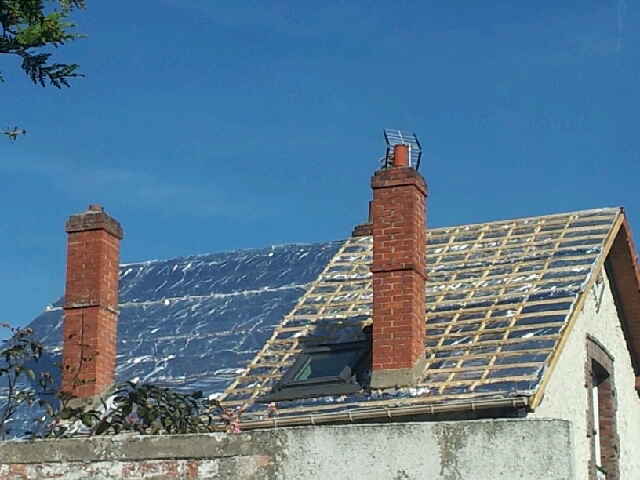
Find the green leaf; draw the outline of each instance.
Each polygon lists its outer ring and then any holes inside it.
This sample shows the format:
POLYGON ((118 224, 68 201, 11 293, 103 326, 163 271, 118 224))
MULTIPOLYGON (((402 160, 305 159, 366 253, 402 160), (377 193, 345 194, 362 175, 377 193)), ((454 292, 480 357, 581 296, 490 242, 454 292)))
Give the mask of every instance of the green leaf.
POLYGON ((62 409, 59 415, 61 420, 68 420, 72 418, 73 414, 73 412, 69 409, 62 409))
POLYGON ((91 427, 93 422, 93 416, 89 413, 85 413, 82 417, 82 423, 86 426, 91 427))
POLYGON ((109 424, 106 422, 104 421, 100 423, 100 424, 96 430, 95 433, 97 435, 102 435, 107 432, 109 428, 109 424))

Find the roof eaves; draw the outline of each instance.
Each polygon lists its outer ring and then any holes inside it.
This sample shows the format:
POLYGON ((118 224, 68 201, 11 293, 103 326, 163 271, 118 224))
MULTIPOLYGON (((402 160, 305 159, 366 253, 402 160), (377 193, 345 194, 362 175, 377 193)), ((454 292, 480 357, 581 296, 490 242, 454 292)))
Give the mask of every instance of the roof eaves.
POLYGON ((431 232, 448 231, 468 227, 472 228, 477 227, 486 227, 484 228, 513 224, 514 222, 525 223, 532 221, 546 221, 568 217, 581 216, 585 216, 617 211, 621 212, 623 207, 602 207, 591 209, 557 213, 519 217, 464 224, 458 224, 434 227, 427 227, 427 233, 431 232))
POLYGON ((240 426, 241 430, 250 430, 254 429, 344 423, 357 423, 363 421, 372 421, 386 419, 391 419, 410 416, 443 414, 461 412, 471 412, 495 409, 515 409, 528 408, 530 404, 530 397, 509 397, 511 398, 487 399, 468 399, 464 401, 456 402, 417 404, 393 407, 376 407, 364 410, 311 414, 279 418, 275 416, 270 418, 241 422, 240 426))

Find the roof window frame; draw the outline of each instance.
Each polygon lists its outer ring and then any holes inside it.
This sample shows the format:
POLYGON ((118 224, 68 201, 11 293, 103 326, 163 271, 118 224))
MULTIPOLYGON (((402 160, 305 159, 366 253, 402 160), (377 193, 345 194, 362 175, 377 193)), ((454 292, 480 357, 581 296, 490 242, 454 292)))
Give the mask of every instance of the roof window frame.
POLYGON ((274 386, 271 392, 261 396, 256 400, 262 403, 267 403, 277 401, 285 401, 328 396, 338 396, 352 394, 362 391, 363 387, 357 379, 363 376, 371 364, 371 342, 366 340, 331 344, 325 344, 306 347, 298 356, 295 361, 278 382, 274 386), (348 360, 338 375, 329 375, 316 378, 304 379, 296 379, 307 365, 314 360, 329 353, 338 354, 350 352, 354 355, 348 360))

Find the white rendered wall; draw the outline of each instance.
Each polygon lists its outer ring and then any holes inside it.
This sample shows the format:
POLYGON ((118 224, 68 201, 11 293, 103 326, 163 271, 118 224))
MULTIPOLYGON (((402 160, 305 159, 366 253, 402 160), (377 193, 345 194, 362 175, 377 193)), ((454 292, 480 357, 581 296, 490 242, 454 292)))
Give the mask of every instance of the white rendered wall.
POLYGON ((620 439, 620 479, 640 479, 640 455, 637 448, 640 443, 640 400, 635 390, 635 374, 632 367, 630 354, 625 341, 611 291, 609 280, 603 271, 604 288, 598 284, 588 293, 588 297, 548 383, 542 403, 531 417, 538 418, 556 418, 572 421, 574 432, 576 478, 588 479, 588 461, 590 457, 590 440, 587 436, 586 414, 588 407, 587 390, 585 386, 585 363, 587 359, 586 341, 587 333, 599 341, 614 358, 614 377, 617 394, 617 428, 620 439))
POLYGON ((130 435, 21 442, 0 442, 0 479, 61 480, 138 480, 178 478, 229 480, 533 480, 584 480, 573 473, 571 423, 564 420, 503 419, 447 422, 414 422, 362 425, 314 426, 265 430, 235 434, 224 433, 174 436, 144 436, 130 435))

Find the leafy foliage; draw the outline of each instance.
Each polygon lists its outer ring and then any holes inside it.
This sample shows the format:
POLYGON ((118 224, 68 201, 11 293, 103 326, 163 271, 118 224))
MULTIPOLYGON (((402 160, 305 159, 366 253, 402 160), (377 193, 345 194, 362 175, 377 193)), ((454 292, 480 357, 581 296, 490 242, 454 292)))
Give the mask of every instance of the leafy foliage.
MULTIPOLYGON (((32 330, 28 328, 13 328, 6 324, 1 325, 10 330, 11 337, 2 343, 0 353, 0 389, 6 388, 7 396, 4 405, 0 401, 0 440, 4 440, 9 433, 7 427, 19 405, 38 406, 39 410, 32 429, 26 435, 32 439, 70 437, 77 435, 102 435, 128 432, 148 435, 201 433, 224 429, 232 433, 239 433, 240 413, 230 409, 224 410, 217 400, 206 398, 201 391, 183 393, 149 384, 139 384, 127 382, 115 386, 111 393, 92 404, 57 389, 51 372, 41 373, 38 379, 31 365, 43 356, 43 345, 35 339, 32 330)), ((80 365, 76 370, 76 374, 81 371, 83 363, 90 362, 95 358, 95 354, 84 352, 81 357, 80 365)))
POLYGON ((197 391, 190 394, 183 394, 148 384, 139 385, 129 382, 120 386, 114 397, 115 407, 94 426, 95 434, 102 434, 111 429, 117 434, 122 430, 132 430, 144 434, 157 434, 162 432, 172 434, 196 433, 210 430, 210 426, 219 418, 215 414, 220 406, 215 402, 204 399, 201 391, 197 391), (217 419, 211 417, 212 412, 217 419))
MULTIPOLYGON (((48 47, 59 47, 82 36, 72 32, 75 24, 67 19, 72 10, 85 8, 85 0, 0 0, 0 54, 16 55, 22 59, 22 68, 32 81, 44 87, 47 81, 55 87, 60 88, 64 86, 68 87, 70 78, 81 76, 77 71, 79 65, 51 62, 52 53, 42 50, 48 47)), ((2 77, 0 73, 0 82, 2 77)))
MULTIPOLYGON (((119 386, 111 400, 112 404, 111 408, 107 408, 98 416, 95 411, 88 415, 85 411, 82 421, 87 427, 91 427, 90 434, 120 433, 126 431, 132 431, 142 434, 152 435, 161 434, 181 434, 205 432, 212 431, 216 425, 220 425, 220 405, 214 400, 204 399, 202 392, 198 391, 189 394, 185 394, 148 384, 136 385, 130 381, 119 386)), ((104 406, 108 407, 105 401, 104 406)))
POLYGON ((99 405, 88 406, 64 399, 60 409, 41 433, 31 433, 31 437, 72 437, 80 434, 90 436, 95 435, 118 434, 126 432, 146 435, 199 433, 219 430, 222 424, 221 407, 217 401, 204 398, 202 392, 198 391, 188 394, 176 392, 169 389, 147 384, 138 385, 132 382, 126 382, 116 387, 115 392, 107 398, 102 400, 99 405))
POLYGON ((1 327, 10 331, 10 338, 2 342, 0 346, 0 380, 4 380, 0 385, 5 384, 7 395, 4 405, 0 404, 0 439, 4 440, 9 432, 6 424, 14 415, 18 406, 22 404, 31 404, 37 401, 36 393, 33 388, 20 388, 20 380, 27 378, 35 381, 35 373, 31 365, 39 360, 43 352, 43 348, 40 342, 36 341, 33 337, 31 329, 27 328, 12 328, 6 323, 1 323, 1 327))
MULTIPOLYGON (((75 25, 68 18, 73 10, 86 8, 84 0, 0 0, 0 55, 18 56, 22 61, 21 67, 34 84, 38 84, 44 87, 48 83, 56 88, 69 87, 69 79, 82 76, 78 71, 79 64, 51 62, 52 53, 47 48, 60 46, 83 36, 73 32, 75 25)), ((0 135, 4 135, 13 141, 20 135, 26 135, 26 130, 16 127, 12 129, 0 130, 0 135)), ((0 83, 4 80, 0 72, 0 83)))

